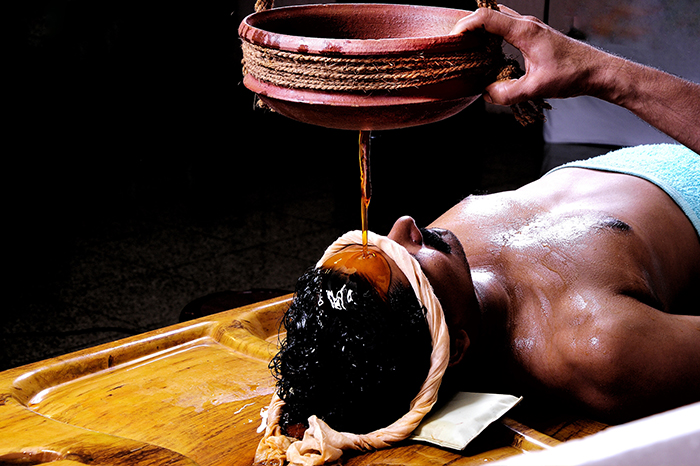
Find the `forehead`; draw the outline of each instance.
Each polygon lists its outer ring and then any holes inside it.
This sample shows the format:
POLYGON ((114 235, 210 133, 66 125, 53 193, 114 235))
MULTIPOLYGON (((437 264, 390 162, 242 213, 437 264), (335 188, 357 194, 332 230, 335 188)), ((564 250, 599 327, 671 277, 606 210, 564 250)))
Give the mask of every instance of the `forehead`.
POLYGON ((365 246, 354 244, 346 247, 331 256, 322 264, 322 268, 331 269, 347 275, 352 275, 356 274, 362 277, 372 284, 383 297, 387 295, 393 282, 398 282, 408 286, 408 280, 394 260, 374 245, 365 246))

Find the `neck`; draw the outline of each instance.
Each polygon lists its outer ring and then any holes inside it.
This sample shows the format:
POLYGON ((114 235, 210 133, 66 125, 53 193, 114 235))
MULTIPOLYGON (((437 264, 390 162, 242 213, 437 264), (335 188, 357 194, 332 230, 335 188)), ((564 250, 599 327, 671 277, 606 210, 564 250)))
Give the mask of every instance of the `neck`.
POLYGON ((498 343, 498 336, 503 334, 502 330, 507 323, 509 303, 509 297, 505 287, 499 277, 496 273, 486 268, 476 268, 471 270, 472 279, 476 295, 479 305, 479 318, 480 322, 479 337, 477 343, 480 347, 489 341, 489 345, 498 343))
POLYGON ((458 390, 494 392, 502 388, 504 344, 502 330, 507 322, 508 295, 497 274, 482 268, 471 269, 472 280, 478 306, 469 317, 469 331, 470 345, 462 361, 447 372, 448 385, 458 390), (476 373, 480 377, 474 377, 476 373), (467 385, 463 384, 468 381, 467 385))

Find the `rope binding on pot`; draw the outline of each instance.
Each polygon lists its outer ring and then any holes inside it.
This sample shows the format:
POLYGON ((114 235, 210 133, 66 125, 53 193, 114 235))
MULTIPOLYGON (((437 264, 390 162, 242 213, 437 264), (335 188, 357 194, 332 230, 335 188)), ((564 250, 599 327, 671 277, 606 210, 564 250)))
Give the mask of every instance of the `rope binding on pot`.
MULTIPOLYGON (((476 51, 430 54, 418 53, 406 56, 378 55, 365 57, 329 56, 286 51, 265 47, 242 41, 243 61, 243 74, 249 74, 258 80, 282 87, 327 92, 357 92, 390 91, 417 87, 442 82, 468 73, 481 75, 491 81, 519 78, 524 74, 517 61, 504 56, 502 49, 502 38, 488 33, 485 47, 476 51)), ((544 101, 525 102, 511 106, 516 120, 525 125, 544 119, 543 108, 552 108, 544 101)), ((255 12, 265 11, 273 7, 273 0, 256 0, 255 12)), ((499 9, 495 0, 477 0, 477 6, 495 9, 499 9)))
POLYGON ((436 83, 458 76, 466 71, 483 73, 493 69, 494 63, 493 55, 487 51, 430 55, 349 57, 334 57, 283 51, 242 42, 245 59, 245 72, 260 80, 284 87, 325 91, 354 92, 365 92, 403 89, 436 83))

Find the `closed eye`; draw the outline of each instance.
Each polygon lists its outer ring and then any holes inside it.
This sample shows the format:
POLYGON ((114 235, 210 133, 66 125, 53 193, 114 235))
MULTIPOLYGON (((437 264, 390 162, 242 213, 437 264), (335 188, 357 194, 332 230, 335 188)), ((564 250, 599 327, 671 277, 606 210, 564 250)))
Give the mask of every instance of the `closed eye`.
POLYGON ((431 229, 420 228, 419 230, 423 238, 423 244, 445 254, 450 254, 452 250, 451 246, 443 239, 443 237, 431 229))

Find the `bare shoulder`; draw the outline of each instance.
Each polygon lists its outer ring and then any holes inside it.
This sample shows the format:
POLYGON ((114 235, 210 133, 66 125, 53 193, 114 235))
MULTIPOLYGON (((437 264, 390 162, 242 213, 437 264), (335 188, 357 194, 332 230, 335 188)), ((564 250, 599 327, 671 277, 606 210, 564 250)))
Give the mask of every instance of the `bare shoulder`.
POLYGON ((537 199, 542 207, 522 225, 501 236, 500 265, 509 278, 518 314, 512 344, 520 364, 545 387, 579 402, 606 419, 630 419, 700 400, 700 320, 695 295, 700 285, 700 243, 690 221, 664 192, 646 181, 629 176, 573 169, 542 184, 527 187, 520 192, 523 198, 537 199))
MULTIPOLYGON (((569 311, 570 317, 576 316, 567 327, 562 327, 552 340, 552 351, 558 368, 566 381, 561 388, 568 390, 587 406, 603 416, 621 419, 638 417, 700 400, 700 317, 665 313, 628 295, 597 293, 596 307, 583 311, 569 311)), ((576 303, 570 303, 571 308, 575 308, 576 303)))

